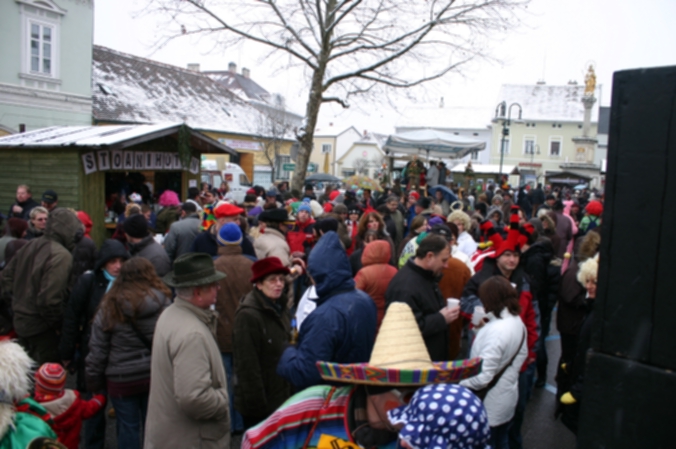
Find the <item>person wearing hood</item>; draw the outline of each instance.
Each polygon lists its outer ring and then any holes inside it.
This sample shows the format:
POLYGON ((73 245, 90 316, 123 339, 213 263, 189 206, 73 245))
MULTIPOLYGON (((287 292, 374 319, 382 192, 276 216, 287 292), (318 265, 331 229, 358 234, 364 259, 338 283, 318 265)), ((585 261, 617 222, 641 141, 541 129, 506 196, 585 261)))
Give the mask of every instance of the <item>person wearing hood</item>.
POLYGON ((44 445, 39 447, 56 447, 57 435, 52 428, 54 423, 47 410, 30 396, 33 387, 32 374, 34 367, 34 362, 19 344, 8 339, 0 340, 0 390, 2 398, 0 402, 0 448, 26 448, 35 446, 34 441, 41 440, 44 445))
POLYGON ((68 209, 58 208, 49 215, 45 235, 29 242, 11 261, 2 273, 2 293, 13 295, 12 305, 15 329, 30 356, 39 364, 61 361, 58 349, 63 313, 63 305, 68 295, 68 283, 72 265, 72 257, 71 252, 83 235, 82 225, 75 214, 68 209))
POLYGON ((130 216, 124 223, 123 227, 128 245, 129 251, 132 256, 142 257, 150 261, 154 267, 157 275, 162 277, 171 271, 171 262, 165 250, 154 240, 153 236, 149 234, 148 227, 148 223, 145 217, 140 214, 130 216))
POLYGON ((494 229, 495 229, 502 234, 504 234, 503 230, 505 225, 503 218, 503 211, 501 206, 495 206, 495 205, 488 208, 486 215, 486 219, 490 220, 493 224, 494 229))
POLYGON ((276 368, 283 351, 289 344, 291 336, 291 319, 284 293, 289 271, 277 257, 271 257, 258 261, 249 267, 250 276, 249 291, 237 309, 234 320, 233 343, 236 379, 235 408, 244 416, 244 427, 249 428, 264 420, 292 395, 289 383, 276 373, 276 368))
POLYGON ((355 278, 356 288, 365 292, 371 297, 376 305, 377 311, 377 329, 379 328, 385 313, 385 293, 390 282, 397 273, 397 269, 389 264, 391 257, 391 248, 387 241, 378 240, 367 244, 364 248, 361 259, 362 263, 362 267, 357 274, 355 278))
POLYGON ((30 240, 43 236, 46 228, 47 219, 49 212, 47 209, 41 206, 37 206, 31 210, 29 216, 30 218, 28 222, 28 229, 24 238, 25 240, 30 240))
POLYGON ((113 239, 106 239, 103 244, 93 270, 86 272, 78 278, 64 309, 63 324, 61 330, 61 339, 59 345, 59 352, 64 365, 71 368, 71 363, 75 363, 78 374, 78 389, 82 391, 87 390, 84 382, 84 361, 88 352, 92 323, 101 300, 119 274, 122 264, 131 257, 129 253, 121 242, 113 239), (80 358, 75 360, 76 350, 79 346, 80 358), (85 327, 81 327, 81 323, 85 323, 85 327))
POLYGON ((283 354, 277 367, 277 373, 295 386, 297 390, 324 383, 315 366, 317 360, 333 361, 339 363, 359 363, 368 361, 375 339, 377 312, 374 301, 365 293, 356 289, 347 255, 336 233, 331 231, 322 236, 310 254, 308 262, 308 271, 315 283, 317 297, 317 307, 304 321, 298 337, 298 345, 287 347, 283 354))
POLYGON ((106 389, 116 414, 118 447, 128 449, 140 449, 142 445, 144 424, 148 407, 151 371, 151 350, 156 324, 161 314, 170 304, 170 291, 157 275, 152 264, 144 257, 133 257, 122 264, 119 275, 103 298, 93 321, 88 354, 86 358, 85 375, 88 391, 95 392, 106 389))
MULTIPOLYGON (((85 380, 85 360, 89 350, 89 342, 91 334, 91 326, 101 301, 106 292, 111 288, 113 283, 118 276, 123 263, 131 257, 122 243, 114 239, 106 239, 103 244, 100 252, 92 271, 86 272, 78 278, 64 310, 64 316, 59 347, 62 363, 66 368, 75 369, 77 373, 77 389, 83 393, 87 391, 85 380), (79 347, 79 358, 76 354, 79 347)), ((105 443, 105 434, 106 426, 105 415, 102 410, 84 423, 84 434, 85 448, 103 448, 105 443)))

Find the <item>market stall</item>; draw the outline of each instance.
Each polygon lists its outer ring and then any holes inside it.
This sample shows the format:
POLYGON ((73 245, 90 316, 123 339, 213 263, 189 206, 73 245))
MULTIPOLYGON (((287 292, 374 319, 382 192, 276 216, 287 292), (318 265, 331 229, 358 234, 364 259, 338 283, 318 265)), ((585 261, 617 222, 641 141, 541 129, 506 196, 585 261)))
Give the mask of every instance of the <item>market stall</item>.
POLYGON ((144 203, 152 205, 157 197, 166 189, 175 190, 184 201, 188 188, 199 184, 200 158, 202 153, 228 153, 234 163, 239 155, 236 151, 182 124, 165 124, 159 125, 69 126, 56 126, 0 138, 0 208, 10 208, 18 184, 28 184, 36 195, 47 189, 54 189, 59 195, 59 206, 83 210, 89 214, 95 224, 90 235, 99 245, 107 235, 106 228, 114 228, 120 204, 124 203, 129 195, 135 192, 142 196, 144 203))

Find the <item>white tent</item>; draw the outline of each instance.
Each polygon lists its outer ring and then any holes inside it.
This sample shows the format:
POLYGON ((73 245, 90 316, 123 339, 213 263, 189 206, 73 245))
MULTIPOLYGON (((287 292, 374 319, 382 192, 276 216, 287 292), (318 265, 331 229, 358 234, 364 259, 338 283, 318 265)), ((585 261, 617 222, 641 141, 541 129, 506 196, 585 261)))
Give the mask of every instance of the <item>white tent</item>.
POLYGON ((410 155, 415 154, 425 157, 448 158, 454 159, 461 158, 474 151, 484 150, 486 146, 485 142, 466 138, 448 133, 430 129, 426 129, 390 135, 384 147, 388 154, 394 156, 398 153, 410 155))

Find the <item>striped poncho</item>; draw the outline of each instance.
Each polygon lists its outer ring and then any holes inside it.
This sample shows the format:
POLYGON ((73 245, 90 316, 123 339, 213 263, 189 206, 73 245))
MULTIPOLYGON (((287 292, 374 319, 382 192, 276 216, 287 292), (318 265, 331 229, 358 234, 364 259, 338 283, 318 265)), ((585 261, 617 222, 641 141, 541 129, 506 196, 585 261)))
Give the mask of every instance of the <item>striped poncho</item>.
MULTIPOLYGON (((328 435, 354 443, 348 428, 348 417, 346 412, 350 401, 357 387, 353 386, 335 387, 320 385, 305 389, 290 398, 267 419, 261 423, 247 431, 242 441, 241 449, 299 449, 303 447, 308 436, 313 432, 307 448, 316 448, 322 435, 328 435)), ((395 448, 396 442, 386 447, 395 448)))

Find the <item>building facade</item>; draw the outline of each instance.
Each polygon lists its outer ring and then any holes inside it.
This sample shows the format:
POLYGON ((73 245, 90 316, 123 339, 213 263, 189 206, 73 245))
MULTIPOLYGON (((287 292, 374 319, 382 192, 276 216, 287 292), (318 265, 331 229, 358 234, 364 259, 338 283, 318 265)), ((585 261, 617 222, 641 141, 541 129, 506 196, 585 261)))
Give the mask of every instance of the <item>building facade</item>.
MULTIPOLYGON (((579 164, 594 164, 597 159, 594 152, 580 151, 573 139, 583 135, 584 107, 582 102, 585 86, 572 83, 564 86, 549 86, 544 84, 526 85, 503 85, 498 99, 505 104, 504 112, 499 106, 493 119, 491 164, 500 164, 502 151, 502 164, 517 166, 521 174, 521 183, 534 183, 545 182, 548 178, 564 171, 575 173, 575 169, 569 169, 564 167, 579 164), (519 119, 519 106, 521 110, 521 119, 519 119), (508 134, 503 134, 506 127, 508 134)), ((598 105, 592 109, 589 136, 597 136, 598 105)), ((596 183, 600 183, 598 175, 593 178, 596 183)))
POLYGON ((0 3, 0 82, 0 125, 15 131, 21 129, 31 130, 56 125, 91 125, 92 119, 91 77, 93 32, 93 0, 5 0, 0 3))
POLYGON ((340 177, 342 176, 336 165, 337 160, 341 158, 352 146, 356 142, 360 140, 363 136, 352 126, 341 131, 329 128, 316 130, 313 141, 313 150, 310 157, 310 162, 317 165, 319 173, 325 173, 340 177))

